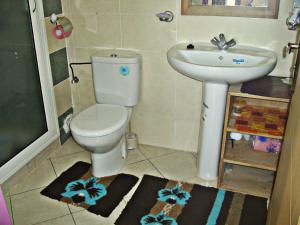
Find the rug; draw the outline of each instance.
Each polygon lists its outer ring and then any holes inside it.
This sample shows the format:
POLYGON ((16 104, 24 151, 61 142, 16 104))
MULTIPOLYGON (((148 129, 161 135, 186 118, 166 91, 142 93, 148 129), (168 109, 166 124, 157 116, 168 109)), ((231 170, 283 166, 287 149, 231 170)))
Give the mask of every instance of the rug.
POLYGON ((91 171, 91 164, 83 162, 78 162, 63 173, 41 192, 41 194, 50 198, 87 209, 90 212, 107 218, 118 205, 124 197, 138 181, 138 178, 132 175, 122 174, 108 177, 100 178, 93 177, 91 171))
POLYGON ((179 182, 151 176, 145 174, 138 188, 115 223, 117 225, 265 225, 267 213, 267 199, 247 195, 243 195, 219 189, 205 187, 198 185, 179 182))

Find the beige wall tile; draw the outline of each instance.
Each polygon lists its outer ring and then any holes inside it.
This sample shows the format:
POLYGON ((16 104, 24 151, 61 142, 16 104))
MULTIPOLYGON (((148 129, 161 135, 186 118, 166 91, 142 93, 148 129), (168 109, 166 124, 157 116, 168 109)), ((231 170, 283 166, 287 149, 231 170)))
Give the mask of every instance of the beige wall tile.
POLYGON ((198 150, 198 142, 200 126, 200 113, 198 117, 199 118, 192 118, 184 120, 177 119, 175 122, 176 123, 175 144, 175 149, 187 151, 192 152, 197 152, 198 150))
POLYGON ((154 14, 162 12, 169 10, 175 12, 176 8, 176 1, 172 0, 162 0, 164 1, 158 0, 150 0, 152 1, 146 0, 122 0, 120 1, 121 9, 121 13, 138 13, 136 14, 145 13, 149 13, 154 14))
POLYGON ((99 13, 118 13, 119 11, 119 0, 71 0, 70 3, 70 9, 71 13, 76 14, 80 14, 99 13))
POLYGON ((170 148, 174 147, 175 135, 175 128, 174 119, 172 115, 156 113, 146 112, 140 112, 133 115, 132 124, 132 131, 138 134, 139 142, 145 144, 159 146, 165 146, 170 148))
POLYGON ((70 47, 81 46, 94 46, 98 44, 98 21, 97 14, 93 14, 91 13, 89 14, 72 14, 71 13, 70 18, 73 24, 74 28, 73 32, 69 39, 68 43, 70 47))
POLYGON ((127 48, 131 48, 140 50, 151 51, 157 51, 161 52, 166 53, 168 48, 175 44, 175 41, 173 35, 176 28, 176 23, 163 23, 159 21, 157 17, 153 14, 131 14, 125 15, 125 14, 121 16, 122 27, 123 47, 127 48))
POLYGON ((57 112, 58 116, 62 115, 65 112, 72 106, 71 90, 70 83, 69 79, 66 79, 55 86, 54 89, 55 96, 56 102, 57 112))
POLYGON ((52 34, 52 30, 54 27, 54 25, 50 23, 49 17, 46 17, 45 20, 45 25, 47 34, 48 48, 50 54, 65 47, 66 46, 65 41, 64 39, 60 40, 55 38, 52 34))
POLYGON ((79 103, 78 110, 82 111, 83 110, 96 103, 94 92, 93 81, 91 80, 85 79, 81 79, 79 85, 78 85, 79 103))

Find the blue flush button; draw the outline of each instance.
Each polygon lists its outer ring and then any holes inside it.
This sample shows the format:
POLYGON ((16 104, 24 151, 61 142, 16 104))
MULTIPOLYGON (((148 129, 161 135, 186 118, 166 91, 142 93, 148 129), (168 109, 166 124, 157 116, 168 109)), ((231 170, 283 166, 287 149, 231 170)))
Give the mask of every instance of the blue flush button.
POLYGON ((126 66, 121 66, 120 69, 120 74, 123 76, 127 76, 129 73, 129 68, 126 66))

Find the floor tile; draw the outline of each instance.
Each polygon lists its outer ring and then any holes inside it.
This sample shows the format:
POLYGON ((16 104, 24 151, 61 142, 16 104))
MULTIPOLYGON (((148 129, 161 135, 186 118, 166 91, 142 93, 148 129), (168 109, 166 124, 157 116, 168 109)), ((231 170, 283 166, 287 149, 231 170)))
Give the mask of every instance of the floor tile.
POLYGON ((213 181, 210 181, 204 180, 199 177, 192 177, 194 178, 190 178, 186 180, 186 182, 194 184, 199 184, 199 185, 208 187, 212 187, 216 188, 217 186, 217 180, 213 181))
POLYGON ((71 215, 66 215, 68 216, 65 216, 54 219, 53 219, 40 223, 34 225, 75 225, 75 224, 71 215))
POLYGON ((55 173, 51 164, 50 160, 43 160, 37 165, 38 166, 33 168, 26 166, 25 166, 8 180, 7 182, 9 186, 9 190, 11 195, 16 194, 35 189, 47 186, 48 184, 56 178, 55 173))
POLYGON ((59 176, 60 174, 68 169, 77 162, 80 161, 91 163, 90 154, 89 152, 85 151, 77 153, 76 153, 61 157, 57 158, 51 158, 51 161, 53 164, 56 174, 59 176))
POLYGON ((163 176, 169 179, 182 180, 197 176, 197 171, 196 160, 192 154, 191 153, 181 152, 171 154, 167 155, 157 158, 151 159, 150 160, 163 176))
POLYGON ((136 176, 141 177, 145 174, 156 176, 161 176, 159 172, 159 170, 158 172, 149 161, 145 160, 146 161, 136 162, 138 163, 128 164, 126 165, 122 168, 121 173, 123 173, 132 174, 136 176))
POLYGON ((127 156, 125 163, 128 164, 134 163, 140 161, 144 160, 146 159, 144 155, 141 153, 139 149, 135 149, 133 150, 129 150, 127 156))
POLYGON ((115 221, 121 213, 125 207, 126 205, 125 201, 122 201, 118 206, 112 213, 108 218, 103 218, 105 217, 98 216, 85 210, 80 212, 74 213, 73 214, 74 220, 75 218, 76 225, 113 225, 115 221))
POLYGON ((76 143, 73 138, 69 138, 65 143, 54 151, 53 152, 50 157, 52 158, 64 156, 74 153, 82 152, 83 151, 87 151, 84 148, 76 143))
POLYGON ((37 189, 32 191, 12 196, 11 200, 12 200, 13 211, 14 213, 15 225, 29 225, 38 223, 55 218, 61 217, 66 215, 70 213, 68 208, 66 204, 61 203, 56 200, 51 199, 40 194, 41 189, 37 189))
POLYGON ((148 158, 153 158, 158 157, 169 154, 176 152, 176 150, 174 150, 166 148, 153 146, 145 145, 140 145, 139 148, 142 153, 148 158))

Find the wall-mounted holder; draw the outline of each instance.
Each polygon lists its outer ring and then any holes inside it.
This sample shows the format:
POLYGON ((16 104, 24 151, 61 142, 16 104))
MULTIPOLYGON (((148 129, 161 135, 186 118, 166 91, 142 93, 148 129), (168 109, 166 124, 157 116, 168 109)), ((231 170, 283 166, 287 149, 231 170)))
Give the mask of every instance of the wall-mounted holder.
POLYGON ((173 12, 169 11, 164 11, 166 12, 156 14, 156 15, 159 19, 160 21, 165 22, 169 22, 173 21, 174 17, 174 16, 173 12))
POLYGON ((52 34, 55 38, 59 39, 63 39, 69 37, 71 34, 73 30, 73 26, 71 22, 68 18, 64 17, 59 17, 55 14, 53 13, 50 18, 50 22, 56 26, 52 29, 52 34))

